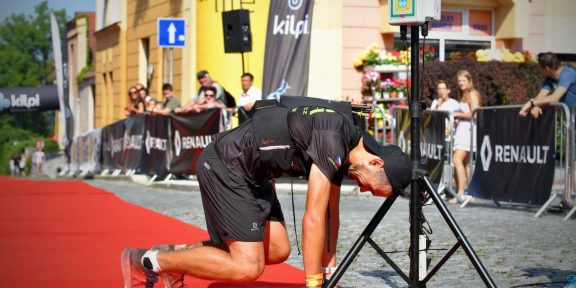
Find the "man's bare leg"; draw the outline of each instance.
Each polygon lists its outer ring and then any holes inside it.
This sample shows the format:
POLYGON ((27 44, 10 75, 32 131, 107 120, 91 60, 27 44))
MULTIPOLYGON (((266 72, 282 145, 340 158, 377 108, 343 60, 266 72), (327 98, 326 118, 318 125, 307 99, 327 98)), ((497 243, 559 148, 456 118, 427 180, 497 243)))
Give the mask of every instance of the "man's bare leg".
POLYGON ((258 278, 264 269, 264 264, 274 264, 284 262, 290 254, 290 245, 284 223, 271 221, 266 223, 266 229, 264 242, 252 242, 226 241, 226 245, 216 245, 210 241, 175 246, 177 251, 160 251, 157 256, 159 264, 163 272, 181 272, 195 277, 216 280, 241 281, 252 281, 258 278))
POLYGON ((162 251, 158 252, 157 257, 158 262, 163 272, 181 272, 199 278, 214 280, 241 281, 243 282, 256 280, 263 271, 265 262, 264 249, 263 242, 243 242, 230 240, 225 242, 230 252, 217 248, 208 246, 204 246, 196 248, 176 251, 162 251))
POLYGON ((272 221, 266 221, 266 229, 264 243, 264 249, 265 254, 266 264, 275 264, 282 263, 289 257, 291 250, 290 242, 289 242, 286 228, 284 222, 272 221))

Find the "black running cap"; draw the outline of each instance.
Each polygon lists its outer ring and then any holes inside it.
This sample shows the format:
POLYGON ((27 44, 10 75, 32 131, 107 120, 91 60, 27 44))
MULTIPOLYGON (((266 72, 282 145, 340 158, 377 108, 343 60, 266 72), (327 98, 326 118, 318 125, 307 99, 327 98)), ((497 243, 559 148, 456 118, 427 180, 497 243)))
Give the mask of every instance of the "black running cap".
POLYGON ((393 145, 388 145, 384 146, 379 144, 368 132, 364 131, 363 138, 363 142, 369 152, 380 157, 384 162, 384 170, 388 179, 392 186, 394 192, 397 193, 407 187, 411 180, 412 169, 411 168, 411 163, 405 153, 401 150, 399 146, 393 145))

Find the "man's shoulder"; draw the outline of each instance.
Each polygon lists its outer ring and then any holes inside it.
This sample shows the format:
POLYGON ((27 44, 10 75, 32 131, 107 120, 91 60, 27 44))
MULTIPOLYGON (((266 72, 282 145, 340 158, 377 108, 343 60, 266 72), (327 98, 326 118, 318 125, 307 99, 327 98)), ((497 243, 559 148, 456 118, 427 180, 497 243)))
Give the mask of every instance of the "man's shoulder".
POLYGON ((576 70, 569 66, 563 66, 563 70, 560 77, 564 76, 567 77, 576 78, 576 70))
POLYGON ((215 81, 212 83, 212 87, 214 87, 218 89, 218 88, 222 88, 222 85, 215 81))
POLYGON ((252 86, 248 89, 247 93, 248 95, 253 96, 261 96, 262 92, 261 90, 253 86, 252 86))

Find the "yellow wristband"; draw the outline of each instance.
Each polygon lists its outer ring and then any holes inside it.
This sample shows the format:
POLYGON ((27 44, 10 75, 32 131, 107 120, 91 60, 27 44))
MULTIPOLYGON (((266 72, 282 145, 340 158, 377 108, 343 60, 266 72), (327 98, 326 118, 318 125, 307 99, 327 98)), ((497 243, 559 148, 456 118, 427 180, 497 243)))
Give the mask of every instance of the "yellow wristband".
POLYGON ((307 275, 306 278, 306 287, 312 287, 321 286, 323 283, 323 274, 317 274, 313 275, 307 275))

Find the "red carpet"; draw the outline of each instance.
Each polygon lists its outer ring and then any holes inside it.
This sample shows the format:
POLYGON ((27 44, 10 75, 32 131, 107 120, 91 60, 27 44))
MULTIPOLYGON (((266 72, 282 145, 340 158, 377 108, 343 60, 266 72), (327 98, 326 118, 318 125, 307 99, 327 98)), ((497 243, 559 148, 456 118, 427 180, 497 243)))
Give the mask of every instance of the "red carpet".
MULTIPOLYGON (((190 243, 208 239, 206 231, 177 220, 127 202, 108 192, 78 181, 43 181, 17 180, 0 176, 0 287, 84 287, 123 287, 119 258, 122 250, 126 247, 149 247, 156 244, 179 243, 190 243)), ((286 264, 267 266, 264 273, 257 282, 245 285, 207 281, 186 277, 186 283, 191 287, 303 287, 304 272, 286 264)))

